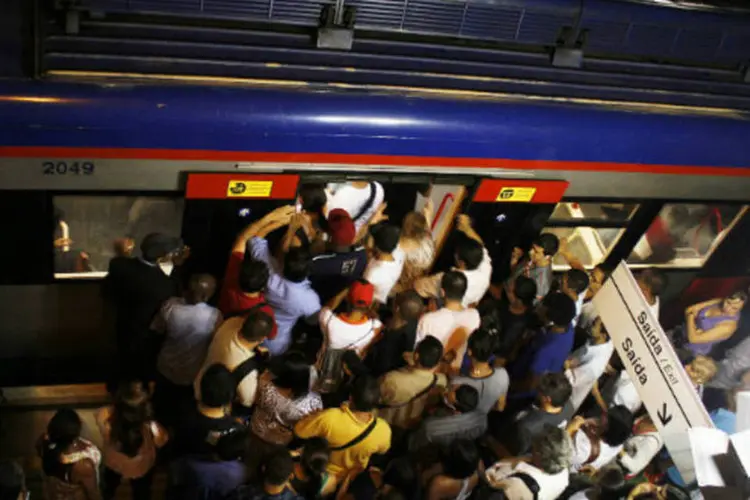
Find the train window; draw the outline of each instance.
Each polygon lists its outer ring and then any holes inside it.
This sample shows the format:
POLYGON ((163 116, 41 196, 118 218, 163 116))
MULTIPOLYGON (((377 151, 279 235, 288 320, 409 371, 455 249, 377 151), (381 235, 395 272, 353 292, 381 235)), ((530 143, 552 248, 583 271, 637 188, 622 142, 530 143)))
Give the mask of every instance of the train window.
POLYGON ((137 255, 137 245, 148 233, 159 232, 175 236, 180 235, 184 202, 182 198, 151 196, 114 196, 60 195, 53 198, 55 219, 54 232, 55 278, 103 277, 106 273, 110 259, 115 255, 114 245, 118 239, 127 238, 134 240, 137 255))
POLYGON ((550 217, 550 222, 561 221, 573 221, 583 219, 617 223, 626 222, 630 219, 638 206, 637 204, 609 203, 573 202, 562 202, 557 204, 550 217))
MULTIPOLYGON (((571 253, 577 257, 585 267, 592 268, 604 260, 625 229, 620 228, 595 228, 582 226, 580 227, 546 227, 543 232, 553 234, 561 240, 565 238, 571 253)), ((567 269, 569 266, 561 256, 557 255, 553 261, 553 269, 558 270, 567 269)))
POLYGON ((745 207, 737 205, 707 204, 666 204, 636 245, 627 260, 629 264, 665 265, 671 267, 700 267, 720 243, 735 222, 746 211, 745 207))

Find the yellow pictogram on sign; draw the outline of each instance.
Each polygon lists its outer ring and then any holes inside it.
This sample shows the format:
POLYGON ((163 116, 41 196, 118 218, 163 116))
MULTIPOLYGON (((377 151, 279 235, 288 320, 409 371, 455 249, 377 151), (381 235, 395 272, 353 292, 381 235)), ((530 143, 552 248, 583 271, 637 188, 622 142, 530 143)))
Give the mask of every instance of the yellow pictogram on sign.
POLYGON ((273 185, 273 181, 230 181, 227 188, 227 197, 254 198, 265 198, 270 197, 273 185))
POLYGON ((503 187, 495 200, 498 202, 530 202, 533 198, 537 188, 529 187, 503 187))

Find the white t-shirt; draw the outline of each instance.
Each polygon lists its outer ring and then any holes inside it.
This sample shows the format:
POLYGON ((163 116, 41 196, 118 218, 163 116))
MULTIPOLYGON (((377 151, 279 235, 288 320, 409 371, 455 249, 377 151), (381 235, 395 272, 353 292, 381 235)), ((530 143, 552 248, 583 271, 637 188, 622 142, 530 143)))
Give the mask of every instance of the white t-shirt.
POLYGON ((378 302, 385 304, 391 291, 400 278, 403 268, 405 260, 405 253, 398 247, 392 254, 394 261, 372 260, 369 262, 363 277, 375 287, 374 299, 378 302))
POLYGON ((588 329, 592 326, 595 321, 599 316, 599 314, 594 304, 593 299, 588 302, 582 304, 579 316, 578 315, 577 326, 584 329, 588 329))
MULTIPOLYGON (((329 193, 327 207, 329 212, 338 208, 346 210, 353 219, 357 215, 364 207, 371 195, 371 189, 370 185, 360 188, 354 187, 352 184, 346 183, 334 187, 333 192, 329 193)), ((368 206, 363 215, 354 221, 358 231, 374 215, 380 205, 384 200, 384 190, 382 185, 377 182, 370 183, 376 190, 372 203, 368 206)))
POLYGON ((357 323, 350 323, 338 316, 328 307, 324 307, 320 312, 319 318, 321 329, 324 335, 326 348, 331 349, 352 349, 357 350, 360 355, 371 342, 377 333, 382 327, 382 323, 376 319, 364 319, 364 321, 357 323))
POLYGON ((537 496, 538 500, 555 500, 560 497, 569 484, 569 470, 563 470, 556 474, 550 474, 532 465, 525 462, 519 462, 514 467, 512 461, 500 461, 491 466, 485 473, 490 484, 496 483, 516 473, 524 473, 532 477, 537 483, 539 487, 539 491, 537 496))
POLYGON ((588 345, 580 348, 572 353, 570 358, 579 365, 564 372, 572 386, 572 392, 570 400, 573 410, 577 412, 583 402, 591 391, 595 383, 604 372, 613 352, 614 348, 612 341, 610 340, 605 343, 597 345, 588 345))
MULTIPOLYGON (((492 271, 492 261, 486 248, 483 248, 483 258, 478 267, 473 270, 466 270, 452 269, 461 272, 466 276, 467 282, 467 289, 461 303, 466 307, 479 302, 484 296, 489 288, 492 271)), ((415 287, 422 296, 429 297, 438 297, 440 293, 440 288, 443 272, 419 279, 415 287)))
POLYGON ((642 406, 642 401, 632 380, 626 371, 622 370, 618 378, 615 383, 614 395, 610 407, 621 405, 625 406, 631 413, 635 414, 642 406))
MULTIPOLYGON (((434 336, 442 343, 444 347, 448 345, 450 338, 457 329, 462 328, 466 330, 467 337, 480 327, 481 319, 478 311, 473 308, 465 309, 461 311, 454 311, 446 308, 442 308, 436 311, 424 314, 418 323, 415 346, 422 340, 428 336, 434 336)), ((461 346, 456 353, 456 360, 462 360, 466 349, 466 342, 461 346)))
POLYGON ((576 309, 575 311, 575 315, 572 321, 573 328, 577 326, 581 314, 582 314, 586 291, 585 291, 580 294, 576 300, 575 305, 576 309))
POLYGON ((574 448, 571 463, 570 471, 574 473, 578 471, 586 465, 598 470, 614 460, 623 448, 623 445, 611 446, 602 440, 599 442, 599 454, 593 461, 587 464, 586 463, 590 456, 592 451, 591 441, 584 431, 580 430, 575 433, 572 440, 574 448))
POLYGON ((654 431, 646 433, 631 436, 626 442, 623 448, 630 453, 625 453, 620 457, 619 461, 628 476, 633 476, 638 474, 646 468, 646 467, 662 448, 664 444, 663 439, 658 431, 654 431))

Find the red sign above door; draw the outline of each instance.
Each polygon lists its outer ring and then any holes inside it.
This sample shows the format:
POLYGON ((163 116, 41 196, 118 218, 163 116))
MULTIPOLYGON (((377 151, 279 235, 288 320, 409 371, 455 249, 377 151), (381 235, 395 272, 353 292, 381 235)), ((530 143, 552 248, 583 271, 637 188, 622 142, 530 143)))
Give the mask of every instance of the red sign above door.
POLYGON ((554 204, 561 200, 569 184, 567 181, 555 180, 529 180, 483 179, 477 189, 473 199, 474 202, 496 203, 505 202, 543 204, 554 204))
POLYGON ((186 193, 186 199, 265 199, 290 200, 295 199, 300 176, 289 174, 248 174, 198 173, 188 174, 186 193))

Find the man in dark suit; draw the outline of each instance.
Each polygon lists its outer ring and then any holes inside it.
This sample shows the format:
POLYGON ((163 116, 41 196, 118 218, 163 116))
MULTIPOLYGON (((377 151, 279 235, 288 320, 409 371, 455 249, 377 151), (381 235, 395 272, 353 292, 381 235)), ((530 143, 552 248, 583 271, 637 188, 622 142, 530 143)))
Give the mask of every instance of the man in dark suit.
POLYGON ((150 380, 155 372, 155 364, 159 346, 159 337, 152 333, 150 327, 152 320, 165 300, 179 294, 179 272, 175 267, 169 276, 161 267, 172 263, 180 264, 187 254, 180 239, 159 233, 151 233, 144 238, 140 245, 141 257, 130 257, 127 251, 110 261, 108 274, 104 282, 106 296, 113 301, 116 311, 116 335, 120 375, 138 376, 150 380))

